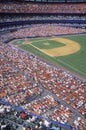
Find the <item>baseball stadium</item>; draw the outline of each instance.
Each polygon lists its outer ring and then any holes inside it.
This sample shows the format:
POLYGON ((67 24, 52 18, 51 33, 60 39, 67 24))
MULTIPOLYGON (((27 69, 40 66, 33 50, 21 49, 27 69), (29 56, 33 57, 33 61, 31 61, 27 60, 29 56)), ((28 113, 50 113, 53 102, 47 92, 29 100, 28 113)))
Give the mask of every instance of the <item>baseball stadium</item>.
POLYGON ((0 130, 86 130, 86 0, 0 0, 0 130))

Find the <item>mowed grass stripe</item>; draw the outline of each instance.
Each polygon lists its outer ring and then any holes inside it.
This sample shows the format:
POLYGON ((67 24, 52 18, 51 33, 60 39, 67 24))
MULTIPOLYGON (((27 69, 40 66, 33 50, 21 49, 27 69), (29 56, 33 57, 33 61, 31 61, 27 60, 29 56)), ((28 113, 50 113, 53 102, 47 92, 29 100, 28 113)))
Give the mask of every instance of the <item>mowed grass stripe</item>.
POLYGON ((70 64, 65 63, 67 62, 61 61, 59 58, 58 60, 59 62, 65 65, 69 68, 71 68, 71 69, 76 71, 77 72, 86 76, 86 74, 78 69, 72 66, 74 65, 70 64))
POLYGON ((78 69, 71 64, 71 61, 70 64, 66 64, 68 63, 63 61, 64 60, 58 59, 58 62, 62 65, 67 68, 67 67, 73 71, 74 71, 81 75, 86 76, 86 73, 85 73, 81 70, 78 69))

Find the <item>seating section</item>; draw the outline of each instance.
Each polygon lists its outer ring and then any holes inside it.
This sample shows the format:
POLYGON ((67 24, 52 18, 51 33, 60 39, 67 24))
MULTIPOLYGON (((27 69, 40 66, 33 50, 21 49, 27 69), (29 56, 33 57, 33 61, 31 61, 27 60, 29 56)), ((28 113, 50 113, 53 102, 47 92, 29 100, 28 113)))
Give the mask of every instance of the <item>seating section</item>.
MULTIPOLYGON (((61 69, 53 65, 47 63, 33 54, 27 53, 22 50, 19 49, 8 43, 3 43, 10 40, 10 38, 20 38, 25 37, 25 41, 27 36, 29 37, 33 36, 38 36, 55 35, 62 34, 64 29, 65 34, 72 33, 72 34, 76 32, 76 33, 85 32, 86 30, 84 29, 78 29, 66 27, 62 27, 55 25, 47 24, 45 25, 37 25, 31 26, 28 28, 22 29, 12 33, 10 33, 6 35, 2 35, 0 39, 0 80, 0 99, 1 99, 6 102, 9 102, 13 108, 14 108, 18 111, 22 111, 22 109, 25 113, 21 113, 18 117, 19 118, 20 117, 27 120, 27 116, 29 113, 35 114, 37 116, 42 116, 42 118, 59 122, 65 124, 65 123, 71 125, 72 127, 76 127, 78 123, 79 126, 80 124, 80 129, 82 130, 86 128, 85 124, 85 120, 83 121, 85 118, 86 113, 85 109, 85 105, 86 97, 84 91, 85 93, 86 87, 86 83, 82 80, 74 76, 68 72, 61 69), (28 113, 26 116, 25 112, 26 113, 28 113)), ((13 118, 9 120, 15 120, 15 123, 17 123, 15 118, 11 117, 13 118)), ((33 118, 28 121, 31 122, 35 119, 33 118)), ((3 113, 3 109, 1 109, 1 113, 3 113)), ((3 107, 1 104, 1 108, 3 107)), ((8 111, 10 111, 9 108, 8 111)))
POLYGON ((63 14, 56 14, 58 15, 54 14, 55 15, 51 14, 48 14, 50 15, 46 14, 45 15, 43 14, 39 15, 41 14, 35 15, 34 14, 30 16, 29 14, 15 14, 11 13, 13 14, 4 14, 4 16, 2 15, 0 16, 0 20, 1 24, 3 22, 8 22, 21 21, 36 20, 77 20, 75 21, 80 20, 86 20, 86 15, 75 15, 69 14, 71 15, 63 14))
POLYGON ((40 130, 51 130, 52 128, 55 129, 57 128, 62 130, 66 130, 64 127, 64 129, 62 128, 58 125, 53 122, 47 120, 33 115, 32 114, 28 114, 22 111, 20 112, 15 110, 11 107, 9 106, 5 106, 1 104, 0 103, 0 124, 1 130, 7 130, 9 127, 9 130, 37 130, 35 129, 40 130), (3 112, 1 112, 2 108, 3 110, 3 112))
POLYGON ((6 36, 9 40, 11 37, 11 39, 16 37, 17 38, 28 37, 32 37, 41 36, 39 37, 43 36, 41 37, 46 36, 52 36, 64 34, 73 34, 82 33, 86 32, 86 29, 78 29, 80 28, 76 29, 78 28, 66 27, 67 26, 63 27, 65 26, 59 26, 56 24, 45 24, 43 25, 39 24, 37 25, 27 26, 24 28, 17 31, 13 33, 10 33, 8 37, 8 35, 5 36, 6 39, 6 36))
MULTIPOLYGON (((74 28, 70 27, 70 24, 64 26, 60 26, 60 23, 56 24, 52 23, 53 24, 43 24, 39 23, 41 24, 25 25, 18 26, 14 24, 13 26, 0 27, 2 32, 0 38, 0 129, 3 130, 62 130, 86 130, 86 103, 85 105, 86 99, 86 93, 85 95, 86 87, 86 82, 84 79, 80 79, 76 76, 74 76, 68 71, 59 68, 59 66, 55 66, 46 62, 35 55, 18 48, 11 44, 11 40, 15 39, 19 39, 23 38, 21 42, 27 41, 27 39, 42 37, 72 34, 86 33, 86 23, 83 29, 78 28, 74 28), (18 31, 11 32, 11 28, 12 29, 16 29, 18 31), (10 30, 9 33, 5 33, 6 29, 10 30)), ((40 3, 32 3, 4 2, 0 2, 0 12, 1 14, 0 19, 0 23, 4 24, 6 22, 24 21, 29 20, 66 20, 86 20, 86 3, 73 4, 45 3, 46 4, 40 3), (29 15, 30 13, 35 14, 33 13, 38 13, 38 15, 29 15), (49 13, 49 16, 44 15, 49 13), (15 14, 10 14, 14 12, 15 14)), ((77 25, 80 26, 80 24, 77 25)), ((76 27, 76 22, 75 25, 76 27)))
POLYGON ((0 3, 0 12, 5 13, 82 13, 82 14, 86 13, 86 4, 82 3, 84 4, 60 4, 52 3, 54 4, 50 3, 51 4, 47 3, 43 4, 44 3, 33 3, 35 4, 31 3, 11 3, 7 2, 9 3, 0 3))

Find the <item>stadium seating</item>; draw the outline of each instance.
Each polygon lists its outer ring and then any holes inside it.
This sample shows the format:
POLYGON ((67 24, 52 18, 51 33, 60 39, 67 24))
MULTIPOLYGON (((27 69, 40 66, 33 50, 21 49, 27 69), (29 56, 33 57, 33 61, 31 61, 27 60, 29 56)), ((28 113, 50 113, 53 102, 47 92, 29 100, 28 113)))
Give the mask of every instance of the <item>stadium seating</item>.
POLYGON ((77 14, 82 13, 82 14, 86 13, 86 4, 82 3, 84 4, 56 4, 56 3, 54 4, 50 3, 52 4, 47 3, 49 4, 45 3, 46 4, 37 3, 39 4, 35 3, 34 4, 32 3, 25 3, 27 4, 23 3, 0 3, 0 12, 3 13, 72 13, 70 14, 75 13, 79 13, 77 14))
MULTIPOLYGON (((63 35, 78 34, 82 34, 86 33, 86 28, 79 29, 81 28, 74 28, 70 27, 74 22, 75 19, 75 27, 77 22, 81 22, 85 25, 86 23, 86 4, 62 4, 52 3, 54 4, 48 3, 24 3, 10 2, 6 3, 1 2, 0 5, 0 12, 2 16, 0 16, 0 28, 3 33, 0 37, 0 129, 3 130, 62 130, 86 130, 86 104, 85 106, 86 97, 85 93, 86 89, 86 83, 84 80, 80 79, 76 76, 74 76, 69 72, 51 64, 48 63, 35 55, 22 50, 11 44, 12 40, 21 39, 22 43, 23 43, 29 39, 34 38, 56 36, 63 35), (53 21, 58 20, 60 21, 60 23, 49 23, 53 18, 53 21), (21 21, 27 22, 28 20, 32 20, 32 22, 27 25, 21 21), (66 20, 70 20, 70 24, 68 23, 68 27, 65 26, 66 20), (65 21, 64 26, 60 26, 61 21, 65 21), (41 20, 38 25, 37 20, 41 20), (44 21, 42 20, 47 20, 48 24, 44 21), (14 24, 18 21, 18 25, 14 24), (49 16, 44 15, 49 13, 49 16), (14 32, 11 32, 11 29, 14 30, 14 32), (82 22, 84 19, 85 24, 82 22), (3 18, 3 12, 5 16, 3 18), (8 34, 8 30, 10 30, 8 34)), ((80 23, 77 24, 80 26, 80 23)))
MULTIPOLYGON (((35 114, 36 116, 39 115, 44 117, 42 118, 46 118, 49 120, 53 120, 61 123, 64 124, 69 122, 73 119, 76 112, 80 113, 79 117, 74 121, 71 125, 75 127, 77 121, 80 126, 80 129, 86 128, 85 123, 81 117, 80 116, 82 115, 84 119, 85 116, 85 104, 83 109, 82 110, 82 106, 85 102, 85 97, 84 92, 86 88, 86 83, 76 77, 73 77, 70 73, 60 69, 41 60, 41 59, 34 55, 25 52, 19 49, 15 48, 15 47, 3 42, 10 41, 8 40, 11 36, 11 39, 14 38, 30 37, 51 35, 62 34, 64 29, 65 34, 85 32, 85 30, 79 29, 68 28, 55 25, 47 24, 49 25, 36 25, 29 27, 31 28, 22 29, 12 33, 6 35, 2 35, 0 39, 0 56, 1 54, 0 61, 1 64, 0 69, 1 70, 0 75, 1 79, 0 84, 0 97, 3 101, 8 102, 18 111, 22 111, 23 110, 27 113, 29 112, 35 114), (60 101, 61 100, 65 101, 66 105, 60 101), (57 79, 54 77, 57 77, 58 81, 54 79, 57 79), (52 81, 54 82, 53 86, 51 81, 52 81), (69 95, 69 99, 67 96, 64 95, 69 95), (79 97, 83 97, 81 99, 81 101, 79 97), (18 106, 22 107, 23 108, 19 108, 18 106), (71 92, 73 92, 72 96, 71 92), (63 80, 60 79, 65 79, 63 80), (67 86, 72 86, 70 87, 67 86)), ((21 120, 18 121, 18 120, 13 117, 10 116, 9 119, 12 120, 16 123, 17 123, 17 128, 20 121, 21 124, 21 120)), ((24 117, 26 121, 27 120, 27 116, 23 113, 17 118, 21 117, 24 121, 24 117)), ((32 123, 33 118, 28 121, 32 123)), ((68 129, 70 129, 71 128, 67 125, 68 129)), ((65 129, 65 126, 63 126, 62 127, 65 129)), ((62 125, 60 123, 59 126, 61 126, 62 125)))

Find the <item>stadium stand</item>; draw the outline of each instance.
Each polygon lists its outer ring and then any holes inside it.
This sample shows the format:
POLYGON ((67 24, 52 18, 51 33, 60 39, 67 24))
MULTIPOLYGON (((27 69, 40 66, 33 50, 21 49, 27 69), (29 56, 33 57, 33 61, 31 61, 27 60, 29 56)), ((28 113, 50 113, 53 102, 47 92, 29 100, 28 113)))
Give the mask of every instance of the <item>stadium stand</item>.
MULTIPOLYGON (((5 3, 7 1, 0 3, 0 14, 1 12, 0 21, 0 28, 3 33, 0 37, 0 129, 3 130, 86 130, 86 104, 85 106, 86 97, 85 93, 86 89, 86 82, 71 74, 71 73, 49 63, 30 53, 24 51, 13 46, 13 45, 9 43, 13 40, 20 39, 25 38, 25 40, 37 37, 55 36, 59 35, 72 34, 86 33, 86 28, 76 28, 76 21, 80 21, 80 22, 84 20, 83 27, 85 27, 86 21, 86 3, 72 4, 73 3, 68 4, 62 3, 63 4, 52 3, 54 4, 48 3, 25 3, 11 2, 5 3), (67 22, 68 26, 67 28, 64 23, 60 21, 68 20, 73 21, 75 28, 70 27, 71 22, 67 22), (53 22, 56 20, 60 20, 59 24, 53 22), (43 23, 43 20, 49 20, 48 23, 43 23), (22 20, 23 22, 29 21, 29 24, 23 24, 22 20), (38 24, 34 21, 39 20, 38 24), (49 23, 53 19, 52 24, 49 23), (62 23, 65 25, 62 27, 62 23), (11 29, 14 30, 12 33, 11 29), (33 20, 32 22, 29 20, 33 20), (8 30, 10 30, 8 34, 8 30), (4 12, 4 17, 3 15, 4 12)), ((79 24, 80 27, 80 23, 79 24)))
MULTIPOLYGON (((81 102, 82 102, 80 106, 79 99, 77 103, 76 98, 80 95, 84 94, 85 87, 86 86, 84 82, 68 73, 58 68, 48 64, 37 57, 31 54, 28 54, 12 46, 7 44, 8 43, 2 44, 7 41, 5 40, 11 38, 9 37, 16 38, 20 38, 30 36, 39 36, 54 35, 58 32, 54 30, 60 28, 60 30, 58 34, 62 34, 63 30, 63 27, 61 27, 53 25, 41 25, 35 26, 35 25, 30 28, 22 29, 18 31, 6 35, 2 35, 1 40, 1 45, 0 52, 1 56, 0 60, 1 66, 1 91, 0 95, 1 101, 5 101, 11 103, 17 111, 21 110, 23 110, 15 106, 22 106, 23 108, 26 112, 30 112, 37 115, 43 115, 43 117, 48 119, 49 120, 54 119, 52 120, 57 121, 64 124, 68 122, 73 119, 76 112, 74 109, 76 108, 78 112, 79 116, 78 114, 77 120, 74 121, 72 125, 75 126, 77 121, 79 123, 81 122, 80 126, 82 130, 85 128, 85 121, 84 123, 82 119, 84 119, 85 113, 85 105, 83 109, 83 111, 81 106, 84 104, 84 101, 85 95, 83 95, 81 102), (73 98, 75 99, 72 103, 71 100, 71 96, 70 94, 70 98, 66 99, 68 98, 63 96, 71 93, 71 91, 75 92, 73 98), (57 99, 60 99, 64 101, 69 104, 71 104, 70 107, 65 104, 63 105, 60 100, 57 99), (58 77, 58 81, 59 82, 55 81, 54 76, 57 75, 58 77), (52 87, 51 80, 53 80, 55 84, 52 85, 54 85, 54 90, 52 87), (63 87, 58 88, 57 92, 57 87, 56 87, 58 84, 63 87), (64 86, 62 86, 63 82, 60 80, 64 78, 64 86), (69 87, 71 83, 71 90, 70 87, 68 92, 68 85, 69 87), (55 115, 58 111, 59 115, 55 115), (51 94, 47 95, 49 91, 51 94), (39 71, 35 70, 39 68, 39 71), (58 92, 61 94, 59 96, 58 92), (84 112, 82 117, 82 112, 84 112), (51 70, 51 73, 48 71, 51 70), (39 72, 39 73, 36 74, 36 72, 39 72), (45 87, 45 86, 49 86, 50 87, 45 87), (55 96, 56 94, 56 97, 52 97, 55 96), (42 72, 44 71, 45 73, 42 72), (82 89, 83 86, 83 91, 82 89), (65 87, 65 92, 64 90, 65 87), (29 100, 29 105, 28 103, 29 100), (67 82, 67 86, 66 85, 67 82)), ((66 33, 70 33, 79 32, 80 34, 80 29, 75 29, 69 28, 68 30, 67 26, 64 31, 66 33)), ((23 118, 26 117, 24 114, 20 116, 23 118)), ((69 127, 65 129, 73 129, 69 127)), ((39 127, 34 125, 33 125, 33 127, 39 127)), ((16 120, 12 117, 14 121, 16 120)), ((65 126, 61 128, 65 128, 65 126)))
POLYGON ((27 4, 23 3, 18 3, 20 4, 14 3, 0 3, 0 12, 3 13, 72 13, 70 14, 74 13, 78 13, 76 14, 80 13, 82 14, 86 13, 86 4, 55 4, 57 3, 53 4, 50 3, 46 4, 48 3, 43 4, 39 3, 38 4, 36 3, 32 4, 34 3, 25 3, 27 4))

